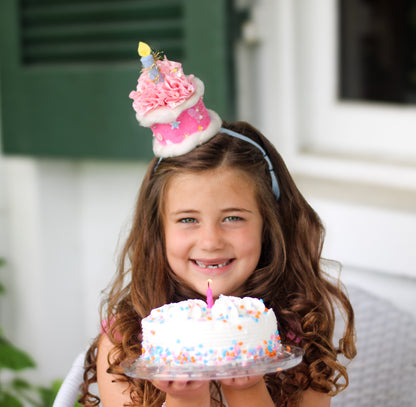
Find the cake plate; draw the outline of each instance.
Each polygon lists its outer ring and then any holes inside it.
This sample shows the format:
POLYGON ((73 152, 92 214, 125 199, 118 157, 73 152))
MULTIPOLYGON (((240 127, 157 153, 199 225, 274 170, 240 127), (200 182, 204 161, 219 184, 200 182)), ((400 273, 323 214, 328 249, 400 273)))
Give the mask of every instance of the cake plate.
POLYGON ((232 378, 262 375, 268 373, 272 373, 291 368, 299 364, 302 360, 304 349, 290 346, 283 346, 282 351, 274 357, 259 358, 255 360, 240 362, 230 362, 222 365, 208 366, 198 366, 194 364, 173 365, 168 365, 154 364, 147 360, 139 358, 126 360, 120 364, 126 375, 135 378, 151 380, 164 380, 168 381, 175 380, 218 380, 232 378))

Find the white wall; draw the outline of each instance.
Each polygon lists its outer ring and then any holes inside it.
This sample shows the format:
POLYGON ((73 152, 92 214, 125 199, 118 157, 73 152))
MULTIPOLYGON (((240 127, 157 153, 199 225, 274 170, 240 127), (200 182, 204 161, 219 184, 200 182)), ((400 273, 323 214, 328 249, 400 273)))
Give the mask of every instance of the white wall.
POLYGON ((127 228, 137 190, 146 165, 140 163, 60 161, 1 157, 1 177, 3 181, 1 197, 1 239, 2 244, 0 255, 6 258, 8 264, 1 272, 2 280, 8 288, 8 292, 2 303, 2 322, 5 326, 5 334, 22 348, 30 352, 38 363, 39 369, 33 376, 52 379, 63 375, 76 354, 85 347, 98 332, 98 310, 101 293, 110 280, 116 266, 116 252, 118 240, 127 228))
POLYGON ((379 296, 387 299, 399 308, 416 316, 416 282, 415 273, 416 257, 414 233, 416 229, 416 214, 414 202, 415 197, 402 192, 403 199, 401 207, 389 206, 387 202, 371 203, 376 194, 374 189, 367 187, 367 193, 357 185, 346 189, 344 184, 329 187, 324 185, 326 181, 320 180, 318 187, 310 180, 297 177, 298 184, 322 219, 326 228, 326 239, 324 249, 324 257, 341 261, 343 267, 340 276, 343 283, 359 286, 379 296), (344 199, 344 193, 349 193, 353 195, 344 199), (338 189, 342 189, 341 193, 337 194, 338 189), (354 194, 359 195, 356 199, 354 194))
MULTIPOLYGON (((0 324, 5 327, 5 333, 19 345, 31 352, 40 366, 35 376, 40 380, 62 376, 70 365, 72 358, 97 333, 99 297, 115 269, 118 238, 125 232, 139 184, 145 168, 145 163, 51 160, 0 156, 0 256, 6 257, 8 266, 0 270, 0 278, 8 286, 8 296, 1 299, 0 324)), ((302 190, 321 216, 327 228, 326 256, 343 262, 345 266, 342 276, 343 281, 356 283, 386 298, 416 315, 416 268, 413 232, 416 226, 416 189, 411 165, 396 177, 380 177, 381 172, 367 166, 372 171, 363 171, 357 165, 336 155, 328 161, 318 155, 304 155, 300 148, 301 138, 299 121, 303 119, 304 105, 299 104, 299 68, 296 63, 300 49, 296 32, 296 9, 291 6, 300 2, 287 0, 259 0, 254 2, 252 25, 247 26, 247 39, 238 45, 240 106, 241 118, 251 121, 268 135, 285 157, 302 190)), ((388 175, 401 169, 393 163, 388 175)), ((382 162, 378 168, 386 168, 382 162)))

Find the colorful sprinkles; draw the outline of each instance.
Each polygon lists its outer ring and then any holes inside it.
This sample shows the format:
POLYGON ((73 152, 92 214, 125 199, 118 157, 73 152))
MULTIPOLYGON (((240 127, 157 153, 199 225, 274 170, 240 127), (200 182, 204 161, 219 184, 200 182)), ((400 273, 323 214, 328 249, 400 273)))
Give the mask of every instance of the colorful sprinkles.
POLYGON ((217 365, 226 362, 241 362, 246 360, 262 358, 272 358, 276 356, 281 349, 281 344, 278 332, 270 338, 270 340, 263 344, 256 347, 248 348, 244 348, 244 342, 240 342, 233 344, 230 348, 221 350, 209 349, 204 349, 203 344, 193 347, 189 347, 183 348, 179 353, 163 347, 150 345, 142 347, 142 354, 141 358, 155 363, 161 363, 175 365, 181 365, 191 363, 196 363, 204 365, 217 365))

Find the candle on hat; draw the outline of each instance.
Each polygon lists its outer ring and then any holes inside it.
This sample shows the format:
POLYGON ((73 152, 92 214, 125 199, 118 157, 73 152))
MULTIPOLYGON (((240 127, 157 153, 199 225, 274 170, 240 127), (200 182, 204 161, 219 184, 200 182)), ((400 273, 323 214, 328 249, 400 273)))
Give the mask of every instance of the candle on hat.
POLYGON ((148 74, 150 79, 155 83, 159 83, 159 82, 163 81, 163 76, 160 72, 157 65, 153 54, 149 45, 143 42, 139 42, 138 53, 141 58, 141 62, 145 70, 148 70, 148 74))
POLYGON ((212 290, 210 286, 210 283, 212 283, 212 280, 210 279, 208 279, 207 285, 208 283, 207 293, 206 298, 207 296, 207 306, 210 310, 212 308, 213 304, 213 295, 212 290))

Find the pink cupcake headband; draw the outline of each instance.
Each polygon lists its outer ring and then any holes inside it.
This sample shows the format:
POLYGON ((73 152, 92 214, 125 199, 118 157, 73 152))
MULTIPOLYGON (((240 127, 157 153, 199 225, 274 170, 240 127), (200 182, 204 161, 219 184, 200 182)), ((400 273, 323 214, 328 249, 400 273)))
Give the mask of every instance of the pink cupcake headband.
POLYGON ((278 199, 280 195, 277 179, 270 160, 264 149, 258 144, 249 138, 240 134, 227 129, 221 128, 222 121, 217 113, 206 108, 203 102, 204 88, 204 83, 193 75, 185 75, 179 62, 169 61, 165 56, 162 60, 158 54, 153 53, 147 44, 140 42, 138 50, 143 66, 143 70, 138 80, 136 90, 131 91, 129 96, 133 101, 133 107, 136 113, 136 118, 142 126, 151 128, 153 135, 153 150, 156 157, 164 158, 178 156, 188 152, 207 141, 220 132, 246 141, 260 149, 269 167, 272 179, 272 185, 274 193, 278 199))

